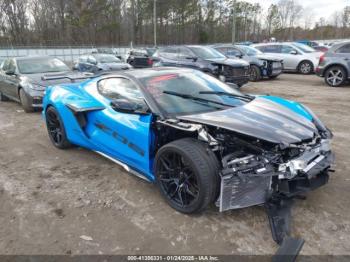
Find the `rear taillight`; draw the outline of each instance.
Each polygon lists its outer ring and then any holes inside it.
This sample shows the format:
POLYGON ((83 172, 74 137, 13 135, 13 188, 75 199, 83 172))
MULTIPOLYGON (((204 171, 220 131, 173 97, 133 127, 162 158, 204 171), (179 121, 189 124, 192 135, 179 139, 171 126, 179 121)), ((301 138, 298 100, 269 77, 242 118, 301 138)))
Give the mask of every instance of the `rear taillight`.
POLYGON ((150 58, 149 57, 147 62, 149 66, 152 66, 153 64, 153 60, 150 58))
POLYGON ((325 59, 325 55, 323 54, 322 54, 319 59, 319 64, 323 63, 325 59))

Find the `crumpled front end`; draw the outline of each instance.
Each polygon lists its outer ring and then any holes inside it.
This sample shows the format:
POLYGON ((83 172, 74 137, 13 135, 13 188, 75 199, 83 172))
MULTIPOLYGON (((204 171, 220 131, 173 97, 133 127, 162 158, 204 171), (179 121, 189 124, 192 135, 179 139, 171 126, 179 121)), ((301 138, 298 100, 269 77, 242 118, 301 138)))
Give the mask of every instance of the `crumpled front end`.
POLYGON ((222 166, 220 195, 216 204, 222 211, 263 204, 276 195, 287 198, 291 198, 302 194, 320 187, 328 182, 328 172, 334 160, 334 156, 330 148, 330 139, 326 138, 318 138, 311 142, 299 145, 292 145, 278 153, 274 154, 269 153, 255 154, 250 154, 246 156, 237 158, 237 155, 233 153, 226 156, 222 159, 222 166))

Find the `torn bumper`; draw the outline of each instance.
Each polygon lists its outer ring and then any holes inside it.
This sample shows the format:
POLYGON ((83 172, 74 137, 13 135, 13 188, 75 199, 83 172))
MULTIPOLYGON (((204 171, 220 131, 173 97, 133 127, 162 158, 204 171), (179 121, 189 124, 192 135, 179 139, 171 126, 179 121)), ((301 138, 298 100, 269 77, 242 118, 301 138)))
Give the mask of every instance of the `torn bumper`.
POLYGON ((263 204, 267 202, 272 196, 277 194, 286 197, 292 197, 303 194, 307 192, 315 189, 324 185, 328 182, 328 170, 334 161, 334 154, 330 151, 321 151, 319 147, 305 152, 300 156, 277 168, 273 167, 268 163, 258 159, 244 159, 238 161, 245 161, 250 163, 241 168, 233 167, 229 165, 222 171, 220 195, 216 203, 221 212, 226 210, 242 208, 250 206, 263 204))

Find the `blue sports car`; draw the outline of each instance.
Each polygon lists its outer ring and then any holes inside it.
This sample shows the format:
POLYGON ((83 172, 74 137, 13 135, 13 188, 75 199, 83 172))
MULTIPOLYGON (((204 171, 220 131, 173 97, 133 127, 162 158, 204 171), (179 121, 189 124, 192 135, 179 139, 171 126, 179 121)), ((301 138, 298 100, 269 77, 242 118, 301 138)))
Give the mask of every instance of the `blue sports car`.
MULTIPOLYGON (((169 205, 180 212, 189 213, 199 212, 214 203, 222 211, 257 205, 264 205, 268 212, 274 240, 280 244, 287 243, 289 233, 288 220, 289 209, 293 198, 299 198, 307 192, 327 183, 333 158, 330 146, 332 133, 307 107, 295 102, 272 96, 255 96, 244 94, 211 76, 196 70, 172 68, 151 68, 90 76, 85 82, 57 85, 47 89, 43 104, 43 114, 51 141, 57 148, 65 149, 74 145, 90 149, 110 159, 123 167, 129 172, 156 184, 169 205)), ((301 249, 302 240, 296 244, 301 249)))

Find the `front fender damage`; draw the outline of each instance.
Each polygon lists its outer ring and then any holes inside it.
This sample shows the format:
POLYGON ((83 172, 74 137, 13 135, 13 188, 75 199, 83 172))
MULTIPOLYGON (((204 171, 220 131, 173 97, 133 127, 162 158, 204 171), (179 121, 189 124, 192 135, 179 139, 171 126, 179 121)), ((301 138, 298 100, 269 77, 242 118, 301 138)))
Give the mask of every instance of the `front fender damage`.
POLYGON ((174 119, 158 121, 159 124, 185 132, 207 144, 209 150, 213 151, 221 163, 220 178, 220 193, 215 204, 222 211, 258 205, 264 206, 268 217, 273 239, 280 247, 276 254, 276 261, 280 258, 284 261, 288 260, 293 261, 303 246, 304 240, 291 237, 290 226, 292 205, 295 199, 303 198, 305 194, 326 184, 328 180, 334 158, 329 146, 331 137, 325 137, 317 136, 312 139, 295 144, 276 144, 241 134, 218 127, 174 119))

